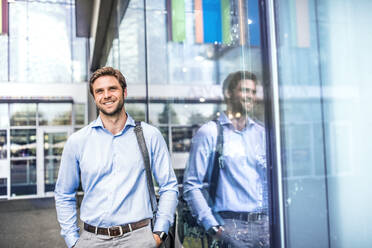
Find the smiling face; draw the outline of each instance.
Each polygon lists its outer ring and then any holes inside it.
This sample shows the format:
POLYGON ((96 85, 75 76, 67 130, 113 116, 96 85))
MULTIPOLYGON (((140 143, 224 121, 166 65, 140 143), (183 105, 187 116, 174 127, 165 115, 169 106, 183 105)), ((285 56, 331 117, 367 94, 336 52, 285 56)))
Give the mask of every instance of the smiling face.
POLYGON ((102 76, 97 78, 92 85, 92 89, 94 98, 96 105, 100 111, 100 113, 107 116, 111 116, 118 115, 123 109, 125 112, 124 105, 124 100, 127 95, 126 89, 123 90, 118 80, 113 76, 105 75, 107 76, 102 76))
POLYGON ((249 79, 242 79, 244 80, 240 80, 236 87, 232 91, 229 96, 229 103, 234 113, 239 113, 242 115, 248 115, 252 113, 256 99, 256 85, 254 81, 249 79))

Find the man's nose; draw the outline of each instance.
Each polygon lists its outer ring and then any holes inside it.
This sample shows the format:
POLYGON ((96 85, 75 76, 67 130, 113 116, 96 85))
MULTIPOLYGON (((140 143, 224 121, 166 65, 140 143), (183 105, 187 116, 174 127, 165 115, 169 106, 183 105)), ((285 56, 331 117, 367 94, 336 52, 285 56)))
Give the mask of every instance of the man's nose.
POLYGON ((110 91, 106 90, 104 92, 104 98, 109 98, 111 96, 110 91))

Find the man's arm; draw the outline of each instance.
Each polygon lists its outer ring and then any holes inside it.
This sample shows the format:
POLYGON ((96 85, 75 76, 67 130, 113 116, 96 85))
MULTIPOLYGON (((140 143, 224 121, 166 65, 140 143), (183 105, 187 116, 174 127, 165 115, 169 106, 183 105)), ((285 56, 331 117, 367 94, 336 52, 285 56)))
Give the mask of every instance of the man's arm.
POLYGON ((213 226, 219 225, 213 214, 211 209, 203 193, 203 182, 209 167, 213 164, 215 143, 216 143, 217 132, 216 125, 211 122, 199 128, 200 129, 193 138, 188 163, 184 175, 183 187, 184 193, 184 198, 187 202, 193 215, 197 217, 198 223, 202 224, 206 231, 208 230, 213 226))
POLYGON ((159 186, 159 192, 160 198, 158 204, 158 210, 156 216, 156 221, 154 226, 153 231, 163 232, 167 233, 174 220, 174 216, 178 202, 178 185, 176 177, 173 169, 171 164, 169 152, 166 145, 165 141, 160 132, 157 129, 155 133, 151 140, 152 172, 159 186))
POLYGON ((61 162, 57 181, 54 193, 55 193, 56 208, 57 212, 57 216, 59 223, 61 227, 61 234, 64 238, 67 246, 72 247, 77 241, 79 237, 79 229, 77 223, 76 201, 75 194, 76 196, 76 191, 79 185, 80 178, 79 173, 79 164, 75 154, 76 154, 76 150, 73 146, 73 141, 72 143, 70 138, 66 143, 62 155, 61 162))

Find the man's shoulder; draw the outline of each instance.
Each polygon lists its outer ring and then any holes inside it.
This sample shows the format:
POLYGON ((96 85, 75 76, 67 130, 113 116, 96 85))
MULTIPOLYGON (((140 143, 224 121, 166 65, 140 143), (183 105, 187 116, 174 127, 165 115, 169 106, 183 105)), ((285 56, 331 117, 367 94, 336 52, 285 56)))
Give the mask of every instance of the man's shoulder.
POLYGON ((260 132, 265 132, 265 128, 264 123, 260 120, 259 120, 256 118, 252 118, 252 120, 251 120, 256 130, 260 132))
POLYGON ((69 142, 80 142, 84 140, 89 134, 92 128, 93 122, 89 124, 76 131, 69 136, 69 142))
POLYGON ((209 142, 214 141, 217 136, 217 125, 215 121, 213 120, 211 120, 202 125, 200 127, 192 138, 194 143, 195 142, 202 141, 209 142))
POLYGON ((145 137, 152 136, 156 136, 161 135, 161 133, 159 129, 151 124, 147 123, 143 121, 141 121, 140 124, 141 126, 145 137))

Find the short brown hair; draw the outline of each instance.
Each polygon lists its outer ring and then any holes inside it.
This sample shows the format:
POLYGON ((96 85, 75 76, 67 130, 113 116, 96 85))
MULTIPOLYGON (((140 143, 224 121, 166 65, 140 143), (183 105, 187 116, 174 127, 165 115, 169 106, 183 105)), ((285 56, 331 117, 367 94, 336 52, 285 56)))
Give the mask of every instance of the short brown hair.
POLYGON ((93 90, 93 84, 96 79, 103 76, 114 76, 119 82, 123 90, 123 92, 126 88, 127 87, 126 80, 122 73, 118 70, 111 67, 103 67, 101 68, 96 70, 91 76, 89 82, 90 92, 94 97, 93 90))
POLYGON ((235 88, 237 87, 238 83, 242 80, 252 80, 257 86, 257 78, 255 74, 247 71, 235 71, 237 72, 230 73, 224 81, 223 84, 223 94, 225 98, 226 96, 226 91, 230 93, 232 93, 235 88))

